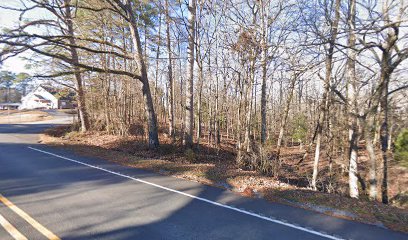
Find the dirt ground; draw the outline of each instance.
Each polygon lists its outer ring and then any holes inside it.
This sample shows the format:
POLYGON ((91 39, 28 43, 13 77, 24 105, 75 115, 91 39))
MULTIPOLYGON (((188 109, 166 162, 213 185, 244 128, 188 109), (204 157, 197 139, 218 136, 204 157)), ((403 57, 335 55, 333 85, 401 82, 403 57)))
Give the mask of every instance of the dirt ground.
POLYGON ((37 110, 25 111, 12 110, 9 112, 6 110, 1 110, 0 113, 0 124, 12 124, 19 123, 32 122, 46 120, 53 118, 47 113, 42 111, 37 110))
MULTIPOLYGON (((309 176, 311 175, 312 161, 307 159, 299 163, 299 160, 303 154, 298 147, 287 147, 282 152, 282 170, 279 178, 262 175, 256 172, 239 168, 235 161, 234 142, 225 139, 219 149, 215 149, 204 143, 194 152, 184 151, 180 143, 174 143, 164 134, 160 135, 161 145, 160 149, 153 151, 148 149, 143 138, 134 136, 124 137, 109 135, 99 132, 91 132, 83 134, 76 132, 71 132, 70 127, 59 127, 47 130, 41 137, 43 143, 70 149, 80 154, 99 158, 136 168, 151 170, 162 174, 190 180, 230 190, 249 197, 262 198, 272 201, 308 209, 334 216, 383 226, 408 233, 408 206, 407 201, 396 201, 389 205, 385 205, 379 202, 368 201, 363 189, 359 200, 346 197, 348 175, 339 159, 332 162, 332 171, 329 173, 329 162, 322 160, 319 174, 322 185, 338 184, 332 189, 345 189, 330 192, 330 187, 322 187, 322 191, 312 191, 309 187, 309 176)), ((408 181, 408 169, 392 163, 389 170, 390 180, 390 196, 395 198, 407 191, 408 181)), ((359 167, 363 170, 368 163, 363 151, 359 167)))

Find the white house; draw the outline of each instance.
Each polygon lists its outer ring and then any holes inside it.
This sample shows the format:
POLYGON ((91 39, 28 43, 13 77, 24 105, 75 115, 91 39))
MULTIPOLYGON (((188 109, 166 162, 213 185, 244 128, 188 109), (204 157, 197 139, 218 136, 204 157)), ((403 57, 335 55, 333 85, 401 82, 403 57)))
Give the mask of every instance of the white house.
POLYGON ((69 108, 73 108, 72 99, 72 94, 70 93, 66 94, 66 96, 62 96, 59 92, 54 89, 48 87, 42 86, 38 86, 38 87, 23 97, 22 96, 21 103, 19 109, 50 109, 69 108))

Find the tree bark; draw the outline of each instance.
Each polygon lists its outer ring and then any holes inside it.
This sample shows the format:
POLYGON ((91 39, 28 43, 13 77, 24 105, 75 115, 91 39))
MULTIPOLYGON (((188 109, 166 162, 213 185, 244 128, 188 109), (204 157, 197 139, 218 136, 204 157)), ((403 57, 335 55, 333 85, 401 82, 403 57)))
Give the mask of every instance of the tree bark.
POLYGON ((136 52, 134 52, 134 57, 137 63, 140 73, 141 77, 143 98, 144 102, 145 112, 147 118, 148 128, 148 135, 149 139, 148 142, 149 148, 153 149, 159 147, 158 131, 157 126, 157 118, 155 113, 154 106, 149 83, 147 72, 147 68, 143 56, 143 47, 142 47, 138 30, 136 17, 133 15, 135 14, 131 5, 131 1, 127 0, 125 7, 126 7, 126 12, 129 18, 129 26, 133 44, 136 49, 136 52))
POLYGON ((266 93, 267 69, 267 56, 268 54, 267 39, 266 18, 264 2, 260 0, 261 14, 261 35, 262 33, 261 40, 261 60, 262 72, 261 95, 261 144, 265 144, 266 140, 267 125, 266 118, 267 112, 266 108, 267 104, 266 93))
POLYGON ((202 65, 199 65, 198 78, 198 92, 197 109, 198 113, 197 120, 197 132, 196 136, 197 140, 197 147, 199 147, 200 139, 202 135, 202 98, 203 80, 203 72, 202 65))
POLYGON ((169 98, 168 109, 169 107, 169 132, 170 138, 171 136, 174 141, 175 136, 174 121, 174 82, 173 78, 172 59, 171 41, 170 38, 170 24, 169 5, 168 0, 166 0, 165 3, 166 26, 166 42, 168 54, 168 70, 169 98))
POLYGON ((249 72, 247 76, 247 86, 246 90, 245 109, 246 113, 245 118, 245 133, 244 144, 246 151, 247 152, 251 152, 251 126, 252 106, 253 86, 255 74, 255 59, 251 59, 250 61, 249 72))
POLYGON ((374 117, 370 115, 368 115, 364 127, 364 137, 367 153, 368 151, 369 161, 369 192, 369 196, 370 200, 376 200, 377 198, 377 161, 372 136, 372 129, 375 124, 374 123, 374 117))
MULTIPOLYGON (((382 202, 387 205, 389 201, 388 196, 388 154, 389 156, 388 147, 389 130, 388 125, 388 91, 389 75, 386 73, 384 73, 384 85, 381 104, 383 111, 383 120, 381 125, 380 138, 381 147, 383 164, 383 175, 381 187, 382 197, 382 202)), ((388 61, 387 57, 385 59, 388 61)))
POLYGON ((77 94, 77 98, 79 117, 81 124, 81 131, 84 132, 88 130, 90 125, 86 104, 85 93, 83 87, 83 80, 81 75, 80 70, 77 66, 79 63, 79 59, 77 49, 73 46, 76 46, 76 42, 74 37, 74 33, 73 22, 70 6, 71 0, 64 0, 65 10, 65 14, 67 29, 67 33, 70 37, 69 42, 71 46, 69 48, 72 59, 73 64, 72 66, 74 70, 74 74, 76 82, 75 82, 77 94))
POLYGON ((317 132, 315 154, 313 167, 312 186, 313 190, 317 190, 316 181, 317 183, 318 169, 319 161, 320 157, 320 153, 321 141, 322 137, 323 123, 327 116, 327 111, 329 106, 330 98, 330 89, 332 70, 333 59, 335 42, 337 38, 338 29, 338 25, 340 17, 340 6, 341 0, 336 0, 335 5, 335 15, 334 19, 332 23, 331 33, 329 41, 329 47, 327 51, 326 59, 325 64, 326 70, 324 84, 324 89, 323 103, 321 106, 319 117, 317 125, 317 132))
MULTIPOLYGON (((243 86, 242 82, 243 80, 241 76, 241 73, 238 73, 238 80, 237 89, 239 93, 238 111, 237 114, 237 155, 236 160, 237 158, 237 163, 239 166, 242 165, 243 161, 242 156, 243 149, 242 138, 241 130, 242 132, 242 119, 241 114, 242 116, 242 110, 243 90, 243 86)), ((241 62, 241 66, 243 66, 242 61, 241 62)))
POLYGON ((356 43, 355 28, 355 24, 356 4, 355 0, 349 0, 349 8, 348 27, 349 33, 348 40, 348 44, 347 75, 347 89, 348 101, 348 105, 349 137, 349 196, 353 198, 359 198, 358 181, 358 141, 359 137, 358 128, 358 120, 357 115, 358 113, 356 85, 356 69, 355 65, 356 59, 356 51, 354 50, 356 43))
POLYGON ((193 144, 193 135, 194 113, 193 109, 194 103, 193 96, 194 64, 194 55, 195 33, 196 9, 196 0, 189 0, 188 7, 189 14, 188 19, 188 43, 187 54, 188 58, 187 71, 187 75, 188 75, 186 83, 186 101, 185 110, 186 114, 185 119, 184 135, 183 144, 186 148, 192 148, 193 144))
POLYGON ((291 80, 290 85, 288 90, 288 94, 286 104, 283 113, 283 117, 281 118, 280 129, 278 138, 277 143, 277 155, 279 159, 279 157, 281 148, 283 137, 287 122, 289 112, 290 108, 290 105, 292 101, 295 84, 297 79, 297 75, 296 72, 291 80))

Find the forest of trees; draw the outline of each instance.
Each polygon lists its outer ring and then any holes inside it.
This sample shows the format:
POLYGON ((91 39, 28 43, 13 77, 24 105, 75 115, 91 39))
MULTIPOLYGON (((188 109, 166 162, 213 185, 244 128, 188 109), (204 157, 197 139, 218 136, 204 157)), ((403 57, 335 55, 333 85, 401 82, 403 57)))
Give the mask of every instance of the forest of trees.
POLYGON ((0 71, 0 103, 15 103, 21 101, 21 96, 27 94, 27 87, 31 80, 31 76, 26 73, 20 73, 16 74, 12 72, 8 71, 0 71))
POLYGON ((164 131, 177 144, 183 144, 186 150, 199 151, 200 143, 206 142, 217 150, 224 141, 233 141, 235 145, 236 161, 239 166, 256 170, 266 175, 279 176, 281 165, 280 157, 285 147, 296 146, 303 149, 304 154, 300 161, 309 161, 314 165, 309 186, 315 190, 325 190, 318 182, 321 159, 343 163, 347 168, 349 183, 349 196, 355 198, 366 193, 371 200, 379 199, 388 204, 388 163, 393 160, 394 139, 408 124, 408 82, 407 69, 408 47, 408 3, 401 0, 192 0, 177 1, 170 0, 22 0, 12 6, 2 4, 1 8, 19 14, 20 20, 15 28, 2 30, 0 36, 1 62, 25 52, 32 53, 31 64, 39 69, 35 77, 39 79, 50 79, 76 89, 81 131, 97 130, 119 135, 133 134, 133 126, 142 123, 149 148, 160 148, 160 133, 164 131), (367 172, 367 191, 363 194, 360 187, 359 156, 366 152, 370 163, 367 172))

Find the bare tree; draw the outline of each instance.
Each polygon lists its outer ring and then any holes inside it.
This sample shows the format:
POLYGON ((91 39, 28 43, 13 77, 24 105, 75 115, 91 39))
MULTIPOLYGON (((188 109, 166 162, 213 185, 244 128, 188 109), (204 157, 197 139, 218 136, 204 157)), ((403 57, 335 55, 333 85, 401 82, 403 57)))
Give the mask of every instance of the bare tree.
MULTIPOLYGON (((375 27, 374 32, 370 29, 365 28, 361 38, 359 40, 361 44, 373 54, 374 58, 380 69, 380 74, 378 84, 373 93, 372 101, 372 105, 365 114, 366 118, 371 121, 381 108, 380 140, 382 155, 383 173, 381 189, 382 193, 382 203, 388 203, 388 169, 389 147, 388 149, 389 129, 388 125, 389 123, 389 86, 392 74, 402 62, 408 58, 408 47, 403 45, 403 40, 406 40, 407 36, 400 37, 401 23, 405 21, 403 19, 407 16, 406 11, 408 7, 403 1, 383 1, 382 12, 376 20, 380 25, 375 27), (395 17, 395 19, 390 18, 392 13, 395 17)), ((373 186, 370 191, 370 197, 375 199, 375 189, 377 180, 375 174, 376 170, 375 155, 370 153, 371 159, 370 182, 373 186)), ((368 147, 369 152, 374 152, 369 145, 368 147)), ((370 139, 368 144, 371 145, 370 139)), ((373 11, 371 8, 369 12, 373 11)))
POLYGON ((196 8, 196 0, 189 0, 188 7, 189 14, 188 21, 188 43, 187 54, 188 58, 187 73, 188 77, 186 83, 186 100, 185 109, 186 115, 185 120, 183 144, 188 148, 191 148, 193 145, 193 135, 194 113, 194 108, 193 110, 194 103, 193 98, 194 100, 194 95, 193 91, 194 91, 193 85, 194 81, 194 60, 195 62, 194 54, 195 38, 196 8))
POLYGON ((317 185, 316 185, 318 173, 318 167, 319 163, 321 146, 323 127, 324 122, 327 117, 327 112, 329 107, 330 101, 330 89, 333 67, 333 59, 335 47, 338 31, 338 26, 340 18, 340 8, 341 0, 335 0, 333 9, 334 13, 334 18, 331 17, 331 9, 325 9, 325 18, 329 21, 330 29, 330 33, 325 41, 327 41, 327 45, 325 60, 325 67, 324 88, 323 99, 321 105, 319 116, 317 124, 316 137, 316 143, 314 160, 312 182, 311 184, 313 189, 317 190, 317 185))
POLYGON ((169 132, 170 136, 174 139, 175 135, 174 114, 174 95, 175 93, 173 75, 172 50, 171 46, 170 29, 170 25, 171 21, 169 13, 169 0, 165 0, 165 6, 166 28, 166 43, 168 55, 168 75, 169 97, 169 103, 168 101, 169 107, 168 106, 169 110, 168 109, 169 115, 169 132))
POLYGON ((356 45, 355 26, 356 4, 355 0, 349 0, 348 27, 348 45, 349 49, 347 63, 347 93, 348 101, 347 106, 349 110, 349 170, 349 193, 350 197, 355 198, 359 198, 358 185, 358 170, 357 166, 358 154, 358 141, 359 137, 358 122, 357 88, 356 69, 356 49, 355 51, 356 45))

